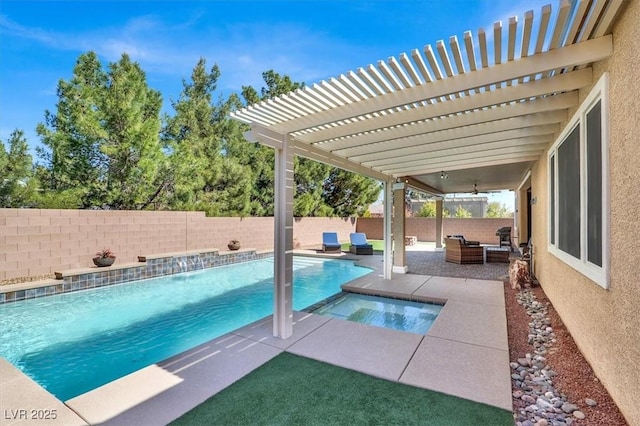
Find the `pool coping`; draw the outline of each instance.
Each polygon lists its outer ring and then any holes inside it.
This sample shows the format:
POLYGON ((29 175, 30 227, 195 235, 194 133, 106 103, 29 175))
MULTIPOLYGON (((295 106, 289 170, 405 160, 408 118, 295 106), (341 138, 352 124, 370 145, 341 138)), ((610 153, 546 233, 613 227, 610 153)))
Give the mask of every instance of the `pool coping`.
MULTIPOLYGON (((376 376, 469 399, 508 410, 512 408, 503 282, 426 276, 413 274, 394 274, 393 280, 384 280, 376 267, 373 272, 343 285, 343 290, 401 298, 408 297, 448 302, 426 335, 406 338, 406 333, 295 311, 294 316, 294 336, 285 340, 273 337, 270 316, 171 358, 138 371, 63 403, 33 382, 11 381, 1 384, 3 392, 23 394, 34 385, 46 394, 30 401, 28 409, 55 405, 68 421, 59 424, 128 424, 139 423, 164 424, 180 416, 280 353, 285 351, 352 369, 376 376)), ((361 260, 363 266, 371 267, 379 262, 373 256, 361 260)), ((23 424, 19 421, 2 424, 23 424)), ((22 408, 18 406, 3 409, 22 408)))

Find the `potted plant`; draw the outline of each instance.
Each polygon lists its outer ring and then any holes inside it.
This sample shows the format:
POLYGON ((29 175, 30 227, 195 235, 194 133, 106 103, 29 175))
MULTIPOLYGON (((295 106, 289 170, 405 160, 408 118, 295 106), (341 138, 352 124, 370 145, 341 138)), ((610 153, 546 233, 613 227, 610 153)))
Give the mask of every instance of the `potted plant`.
POLYGON ((99 267, 103 267, 110 266, 115 262, 116 256, 110 249, 106 248, 104 250, 98 251, 93 259, 94 264, 99 267))
POLYGON ((233 239, 228 242, 227 246, 229 250, 236 250, 240 249, 240 241, 235 239, 233 239))

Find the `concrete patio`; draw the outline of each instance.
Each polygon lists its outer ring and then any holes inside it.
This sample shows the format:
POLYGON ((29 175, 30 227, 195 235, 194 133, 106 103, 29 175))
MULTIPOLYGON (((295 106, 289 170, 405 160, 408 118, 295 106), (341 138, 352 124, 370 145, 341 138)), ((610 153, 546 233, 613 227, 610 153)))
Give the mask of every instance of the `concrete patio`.
MULTIPOLYGON (((348 291, 447 303, 427 335, 412 334, 301 312, 294 312, 294 335, 286 340, 272 337, 272 317, 267 318, 218 338, 157 364, 152 365, 87 393, 62 403, 10 365, 2 363, 2 409, 7 410, 55 407, 58 418, 50 423, 61 424, 165 424, 188 411, 274 357, 284 351, 406 384, 450 394, 508 410, 512 409, 505 306, 502 282, 412 274, 394 275, 392 280, 384 280, 381 273, 382 257, 376 256, 358 256, 359 265, 373 267, 375 271, 342 287, 348 291), (29 400, 29 407, 21 407, 29 400)), ((1 424, 23 425, 34 421, 26 418, 3 418, 1 424)))

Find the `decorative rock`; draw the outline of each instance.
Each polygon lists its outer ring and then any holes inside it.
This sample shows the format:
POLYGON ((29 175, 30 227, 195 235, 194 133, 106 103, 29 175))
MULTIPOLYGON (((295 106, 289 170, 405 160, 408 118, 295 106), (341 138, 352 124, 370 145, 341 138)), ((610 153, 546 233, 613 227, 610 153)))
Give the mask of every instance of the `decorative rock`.
POLYGON ((518 362, 521 366, 528 367, 531 365, 530 360, 529 358, 520 358, 519 357, 518 362))
MULTIPOLYGON (((584 413, 578 410, 577 405, 570 403, 565 395, 561 395, 554 387, 552 378, 558 375, 547 364, 546 353, 558 351, 552 344, 556 341, 548 314, 548 303, 540 303, 529 290, 525 289, 519 292, 516 297, 517 303, 523 306, 530 317, 528 341, 535 349, 533 354, 527 353, 524 358, 518 358, 517 362, 510 362, 510 368, 519 374, 511 374, 514 381, 514 388, 519 389, 513 392, 514 399, 522 401, 527 406, 518 410, 516 425, 529 426, 564 426, 573 424, 576 419, 584 418, 584 413)), ((585 404, 590 405, 585 399, 585 404)))
POLYGON ((586 417, 584 413, 578 410, 577 410, 572 413, 572 414, 575 418, 580 419, 580 420, 585 418, 586 417))
POLYGON ((574 411, 578 410, 578 408, 575 404, 567 403, 569 402, 565 403, 561 407, 564 412, 569 414, 574 412, 574 411))
POLYGON ((538 398, 536 401, 536 406, 543 410, 552 409, 553 407, 553 405, 548 401, 542 398, 538 398))
POLYGON ((586 397, 585 402, 588 406, 592 407, 597 405, 597 402, 594 400, 586 397))

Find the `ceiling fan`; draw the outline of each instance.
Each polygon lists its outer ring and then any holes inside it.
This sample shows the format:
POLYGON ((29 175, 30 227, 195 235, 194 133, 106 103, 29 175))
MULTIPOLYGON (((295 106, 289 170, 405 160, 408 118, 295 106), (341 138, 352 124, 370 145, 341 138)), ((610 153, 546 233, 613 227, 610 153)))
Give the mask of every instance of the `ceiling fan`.
POLYGON ((475 182, 473 186, 473 191, 471 192, 473 195, 477 195, 481 193, 483 194, 490 193, 496 193, 501 191, 480 191, 477 189, 477 185, 475 182))

